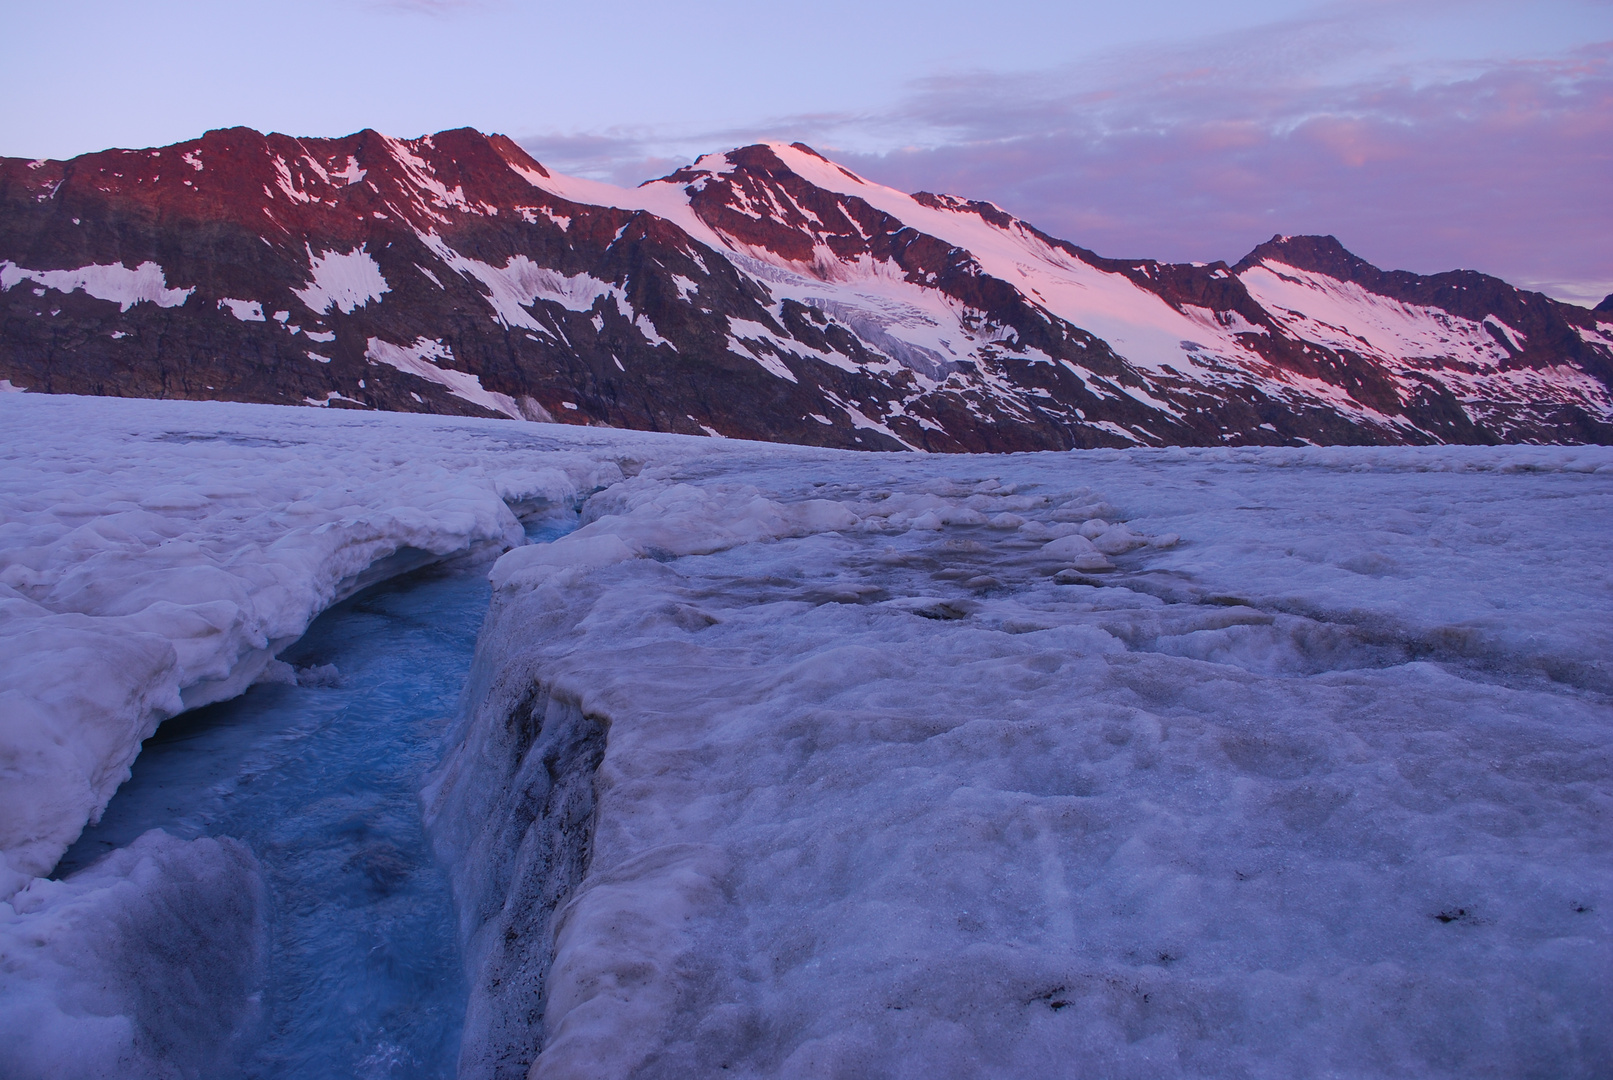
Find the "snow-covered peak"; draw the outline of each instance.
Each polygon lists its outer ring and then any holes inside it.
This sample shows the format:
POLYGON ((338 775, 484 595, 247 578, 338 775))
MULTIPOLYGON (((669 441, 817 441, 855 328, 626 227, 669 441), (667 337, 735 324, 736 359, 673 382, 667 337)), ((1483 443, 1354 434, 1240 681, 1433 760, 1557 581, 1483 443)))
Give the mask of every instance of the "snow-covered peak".
POLYGON ((1354 282, 1264 259, 1258 265, 1245 269, 1239 276, 1254 298, 1295 335, 1338 348, 1365 352, 1385 362, 1436 358, 1460 361, 1484 367, 1493 367, 1509 359, 1508 345, 1521 352, 1521 334, 1493 315, 1477 323, 1432 306, 1413 304, 1374 293, 1354 282))
POLYGON ((908 228, 967 255, 980 273, 1011 285, 1033 306, 1104 338, 1123 358, 1150 369, 1192 369, 1197 355, 1216 353, 1235 363, 1249 356, 1246 346, 1224 325, 1183 310, 1121 272, 1092 265, 1073 246, 1060 244, 991 203, 971 202, 954 196, 914 195, 868 181, 803 145, 770 142, 713 155, 638 190, 655 193, 661 205, 674 204, 670 192, 681 192, 707 230, 719 233, 725 246, 787 269, 804 270, 821 279, 867 278, 866 262, 891 259, 891 249, 866 232, 864 207, 887 219, 878 226, 886 239, 908 228), (797 216, 812 235, 809 243, 779 244, 775 226, 797 216), (724 210, 760 222, 739 228, 724 210), (836 251, 829 234, 854 242, 836 251), (843 212, 835 220, 822 211, 825 202, 843 212))
MULTIPOLYGON (((169 148, 88 155, 71 163, 0 159, 0 190, 36 235, 60 238, 58 248, 0 251, 7 324, 36 329, 41 350, 70 326, 87 343, 80 391, 117 382, 122 393, 171 392, 139 342, 186 340, 217 355, 216 331, 244 337, 231 354, 277 358, 245 379, 220 358, 191 392, 251 384, 254 398, 457 411, 476 406, 515 415, 871 447, 1022 449, 1125 443, 1613 437, 1613 345, 1594 315, 1464 270, 1428 277, 1375 268, 1332 237, 1277 235, 1233 266, 1109 259, 1041 231, 993 203, 950 194, 906 193, 863 177, 803 144, 771 141, 716 152, 633 189, 553 172, 507 137, 460 129, 402 139, 367 130, 339 139, 303 139, 233 127, 169 148), (158 290, 122 307, 120 324, 102 330, 105 280, 134 266, 158 290), (220 259, 184 231, 225 223, 264 257, 220 259), (441 339, 452 352, 402 364, 374 361, 441 339), (686 396, 668 401, 663 366, 676 361, 686 396), (289 319, 293 310, 319 313, 318 327, 289 319), (209 330, 198 313, 230 321, 209 330)), ((0 370, 12 386, 63 385, 61 375, 21 365, 0 370)))

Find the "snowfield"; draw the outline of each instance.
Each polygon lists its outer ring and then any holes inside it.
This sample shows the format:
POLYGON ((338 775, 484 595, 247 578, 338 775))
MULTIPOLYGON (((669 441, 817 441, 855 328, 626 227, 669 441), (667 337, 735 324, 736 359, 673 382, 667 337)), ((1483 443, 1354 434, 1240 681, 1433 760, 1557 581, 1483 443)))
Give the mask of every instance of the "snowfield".
POLYGON ((250 852, 226 837, 180 842, 156 833, 61 882, 39 879, 123 779, 144 735, 185 705, 239 692, 334 599, 392 571, 519 543, 518 515, 576 505, 580 528, 547 545, 515 546, 492 567, 494 594, 461 710, 422 798, 428 826, 453 879, 471 994, 459 1069, 463 1077, 1601 1076, 1613 1062, 1613 449, 1564 447, 1133 450, 1001 456, 878 455, 513 422, 234 405, 2 396, 0 839, 13 872, 0 909, 0 1057, 14 1073, 192 1074, 226 1055, 239 1007, 222 1000, 188 1044, 174 1018, 210 995, 163 994, 205 964, 213 998, 250 994, 262 911, 250 852), (163 889, 193 898, 177 916, 163 889))

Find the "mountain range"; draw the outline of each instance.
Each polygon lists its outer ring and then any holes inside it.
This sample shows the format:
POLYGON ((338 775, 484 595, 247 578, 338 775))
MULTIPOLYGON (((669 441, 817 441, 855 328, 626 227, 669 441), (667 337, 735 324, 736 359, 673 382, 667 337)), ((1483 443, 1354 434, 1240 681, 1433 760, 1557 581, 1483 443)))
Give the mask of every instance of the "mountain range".
POLYGON ((524 418, 869 449, 1004 451, 1175 444, 1613 442, 1613 298, 1590 311, 1470 270, 1425 276, 1373 267, 1327 236, 1276 236, 1231 265, 1108 258, 1045 233, 989 202, 884 188, 800 144, 767 143, 711 155, 633 190, 552 173, 509 138, 462 128, 406 141, 367 130, 341 139, 304 139, 234 127, 162 149, 110 150, 61 162, 0 158, 0 387, 33 392, 228 400, 524 418))

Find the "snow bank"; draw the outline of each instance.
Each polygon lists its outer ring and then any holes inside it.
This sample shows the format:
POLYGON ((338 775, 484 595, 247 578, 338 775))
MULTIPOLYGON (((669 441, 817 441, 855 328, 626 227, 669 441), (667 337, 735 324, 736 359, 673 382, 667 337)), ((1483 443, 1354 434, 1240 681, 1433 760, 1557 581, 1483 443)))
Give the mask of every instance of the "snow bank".
POLYGON ((122 781, 141 743, 167 715, 239 693, 329 604, 376 580, 473 549, 509 547, 522 539, 514 511, 574 498, 621 475, 614 464, 595 455, 555 452, 496 423, 490 428, 432 419, 356 425, 302 411, 211 403, 151 403, 6 394, 0 429, 0 504, 4 519, 0 572, 0 697, 6 702, 0 736, 0 853, 20 875, 45 874, 122 781))
POLYGON ((13 1080, 56 1080, 63 1077, 211 1077, 226 1069, 234 1045, 253 1020, 253 997, 265 954, 265 897, 257 862, 245 847, 230 839, 179 840, 155 829, 68 881, 38 880, 0 907, 0 1072, 13 1080))
POLYGON ((697 465, 656 467, 589 500, 586 527, 552 547, 506 554, 453 749, 427 797, 440 851, 454 862, 474 997, 462 1058, 463 1076, 822 1075, 1042 1076, 1598 1075, 1612 1066, 1613 871, 1607 862, 1613 741, 1606 657, 1613 654, 1613 452, 1603 449, 1128 451, 931 460, 874 456, 790 461, 791 452, 735 445, 697 465), (1067 564, 1096 552, 1113 568, 1089 574, 1067 564))
POLYGON ((585 571, 633 558, 646 557, 661 559, 714 552, 745 544, 858 526, 861 519, 843 504, 818 498, 785 505, 768 499, 748 484, 699 487, 640 478, 617 485, 589 502, 584 509, 585 523, 580 529, 549 544, 513 550, 498 561, 491 576, 495 589, 526 588, 564 570, 585 571))

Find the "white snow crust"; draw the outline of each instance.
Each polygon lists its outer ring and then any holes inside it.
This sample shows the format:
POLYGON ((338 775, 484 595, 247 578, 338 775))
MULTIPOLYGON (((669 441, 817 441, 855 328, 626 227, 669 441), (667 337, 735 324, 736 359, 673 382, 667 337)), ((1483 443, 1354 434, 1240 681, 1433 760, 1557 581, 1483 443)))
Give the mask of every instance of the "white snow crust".
POLYGON ((168 287, 163 269, 156 262, 146 261, 131 269, 120 263, 107 265, 95 264, 68 270, 31 270, 7 261, 0 261, 0 290, 8 291, 22 281, 31 280, 45 287, 65 293, 81 290, 92 297, 117 303, 124 312, 137 303, 148 302, 164 308, 182 305, 193 292, 194 288, 176 289, 168 287))
POLYGON ((428 796, 441 851, 455 863, 474 986, 461 1075, 485 1077, 530 1061, 533 1077, 664 1075, 1165 1076, 1594 1075, 1613 1062, 1606 972, 1612 962, 1613 576, 1613 451, 1604 448, 1188 450, 933 458, 846 457, 727 443, 692 461, 660 463, 592 498, 571 537, 504 556, 456 746, 428 796), (566 837, 592 816, 591 862, 566 885, 566 837), (602 741, 591 786, 551 777, 602 741), (541 1023, 514 1022, 514 1001, 545 1003, 541 1023))
MULTIPOLYGON (((1180 369, 1195 366, 1181 345, 1184 338, 1212 338, 1227 356, 1241 361, 1250 355, 1236 340, 1236 331, 1191 319, 1120 274, 1102 271, 1050 245, 1021 226, 1010 233, 972 214, 933 209, 900 192, 853 177, 834 165, 782 143, 768 144, 799 175, 824 189, 861 198, 915 228, 968 249, 986 271, 1023 289, 1028 297, 1059 316, 1106 339, 1120 354, 1148 369, 1169 363, 1180 369)), ((734 251, 746 272, 758 273, 778 297, 795 298, 841 316, 864 341, 934 380, 944 376, 949 360, 969 353, 974 342, 961 317, 969 315, 935 291, 905 282, 897 269, 865 260, 849 265, 823 249, 811 264, 791 264, 717 233, 692 211, 684 185, 658 181, 629 190, 594 181, 557 175, 533 180, 534 185, 575 202, 649 211, 676 224, 692 237, 719 250, 734 251)), ((719 174, 734 168, 724 155, 709 155, 696 164, 719 174)), ((779 361, 759 356, 737 342, 733 347, 772 370, 779 361)), ((838 366, 854 367, 845 357, 819 357, 838 366)))
MULTIPOLYGON (((492 568, 495 591, 460 718, 424 800, 437 848, 452 865, 471 989, 460 1075, 609 1078, 639 1075, 1022 1077, 1602 1076, 1613 1066, 1613 551, 1613 449, 1564 447, 1137 450, 998 456, 888 455, 493 421, 201 403, 3 396, 0 551, 5 849, 14 869, 0 916, 0 1015, 41 1034, 30 1055, 152 1044, 126 1006, 152 985, 115 972, 95 991, 85 973, 120 905, 208 866, 238 885, 253 878, 222 841, 205 850, 153 836, 63 883, 33 881, 117 784, 143 733, 186 702, 232 692, 332 599, 390 568, 517 539, 515 513, 582 500, 581 528, 550 545, 515 547, 492 568)), ((240 909, 238 942, 217 955, 221 973, 250 966, 253 912, 240 909)))
POLYGON ((1390 362, 1427 358, 1462 358, 1489 368, 1509 359, 1508 351, 1484 328, 1484 322, 1493 324, 1521 350, 1522 336, 1492 315, 1481 323, 1450 314, 1440 309, 1409 304, 1373 294, 1355 283, 1265 260, 1239 275, 1251 295, 1286 328, 1305 339, 1390 362))
MULTIPOLYGON (((920 231, 968 250, 985 272, 1017 286, 1032 300, 1056 315, 1105 339, 1117 352, 1141 368, 1156 369, 1168 363, 1178 369, 1191 364, 1181 344, 1184 339, 1202 340, 1212 332, 1216 348, 1235 360, 1249 357, 1231 332, 1210 330, 1118 273, 1100 270, 1043 240, 1017 221, 1006 230, 973 213, 927 206, 910 195, 857 177, 839 166, 784 143, 768 143, 768 147, 795 173, 822 189, 858 198, 920 231)), ((673 188, 677 186, 658 182, 637 190, 673 188)), ((646 209, 658 212, 646 197, 646 209)))

